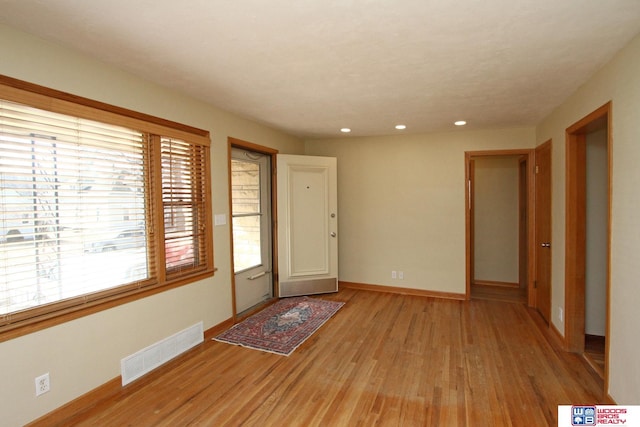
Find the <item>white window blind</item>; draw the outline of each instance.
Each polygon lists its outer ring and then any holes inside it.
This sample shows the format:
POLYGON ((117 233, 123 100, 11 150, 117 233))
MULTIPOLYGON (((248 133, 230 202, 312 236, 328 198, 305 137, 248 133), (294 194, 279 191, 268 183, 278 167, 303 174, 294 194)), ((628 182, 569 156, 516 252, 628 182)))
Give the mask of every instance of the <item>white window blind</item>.
POLYGON ((14 337, 208 277, 213 275, 213 241, 210 193, 210 143, 207 131, 10 78, 0 75, 0 341, 14 337))
POLYGON ((147 237, 147 167, 148 143, 145 134, 131 129, 63 115, 0 100, 0 202, 2 213, 0 220, 0 316, 79 297, 149 278, 147 237))

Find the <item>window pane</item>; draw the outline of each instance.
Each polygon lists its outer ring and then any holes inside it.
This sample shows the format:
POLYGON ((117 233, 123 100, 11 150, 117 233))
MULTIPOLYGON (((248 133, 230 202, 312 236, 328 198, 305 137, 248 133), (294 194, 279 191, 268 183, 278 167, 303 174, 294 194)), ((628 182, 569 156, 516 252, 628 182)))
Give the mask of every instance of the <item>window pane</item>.
POLYGON ((146 139, 143 134, 129 129, 44 111, 0 100, 0 208, 3 214, 0 220, 0 315, 115 287, 148 277, 146 239, 146 198, 145 173, 146 139))
POLYGON ((166 267, 167 271, 174 271, 206 266, 206 252, 204 248, 206 237, 206 216, 205 191, 206 170, 205 165, 207 153, 204 147, 176 139, 161 138, 162 152, 162 193, 164 212, 166 267))
POLYGON ((261 218, 258 214, 254 216, 233 217, 233 222, 234 263, 234 269, 236 273, 262 264, 261 253, 261 218))
POLYGON ((256 162, 232 159, 231 170, 233 230, 234 254, 234 269, 236 273, 262 264, 261 253, 261 222, 260 165, 256 162))
POLYGON ((254 162, 236 160, 234 159, 231 164, 232 194, 232 215, 261 212, 260 201, 260 165, 254 162))

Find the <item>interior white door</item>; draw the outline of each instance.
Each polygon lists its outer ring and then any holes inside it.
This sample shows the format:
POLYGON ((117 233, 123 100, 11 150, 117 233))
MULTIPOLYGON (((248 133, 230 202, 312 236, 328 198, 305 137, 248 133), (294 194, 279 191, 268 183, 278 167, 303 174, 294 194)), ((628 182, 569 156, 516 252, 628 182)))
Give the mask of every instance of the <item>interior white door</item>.
POLYGON ((337 163, 336 158, 278 154, 277 159, 277 205, 278 227, 278 284, 280 297, 336 292, 338 288, 338 256, 337 163))

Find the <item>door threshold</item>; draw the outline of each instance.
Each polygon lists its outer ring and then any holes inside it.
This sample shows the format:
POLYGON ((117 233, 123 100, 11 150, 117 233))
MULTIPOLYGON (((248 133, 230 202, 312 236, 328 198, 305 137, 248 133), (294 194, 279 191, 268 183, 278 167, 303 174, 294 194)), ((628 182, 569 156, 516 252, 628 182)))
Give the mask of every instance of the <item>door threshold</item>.
POLYGON ((587 353, 583 353, 582 356, 583 358, 587 363, 600 378, 604 380, 604 372, 601 366, 587 353))
POLYGON ((515 288, 500 286, 484 285, 473 284, 471 287, 471 300, 488 300, 526 304, 527 300, 526 288, 515 288))
POLYGON ((279 299, 275 297, 272 297, 249 308, 241 312, 236 314, 235 319, 235 323, 242 321, 254 314, 275 303, 279 299))

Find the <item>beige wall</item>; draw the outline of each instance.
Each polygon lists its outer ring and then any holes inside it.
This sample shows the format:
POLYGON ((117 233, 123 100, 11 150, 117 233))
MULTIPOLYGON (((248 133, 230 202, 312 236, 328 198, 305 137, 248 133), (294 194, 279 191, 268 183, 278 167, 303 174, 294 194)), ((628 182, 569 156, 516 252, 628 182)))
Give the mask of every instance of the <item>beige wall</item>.
MULTIPOLYGON (((0 424, 8 426, 21 425, 46 413, 118 376, 121 358, 202 320, 207 329, 229 318, 232 312, 230 278, 230 247, 228 226, 219 226, 214 229, 215 265, 219 270, 214 278, 205 280, 12 340, 0 343, 0 419, 0 424), (34 378, 46 372, 50 373, 52 391, 36 399, 34 378)), ((212 171, 213 212, 228 214, 227 135, 279 149, 283 153, 303 154, 303 143, 297 139, 214 108, 196 100, 176 93, 34 37, 0 26, 0 73, 12 77, 209 130, 212 142, 212 171)))
POLYGON ((638 255, 640 251, 640 222, 637 217, 640 210, 640 199, 638 189, 640 182, 640 169, 637 164, 640 159, 640 36, 637 36, 592 78, 537 126, 536 136, 537 144, 553 138, 552 163, 552 213, 553 217, 552 234, 552 322, 560 332, 564 332, 564 323, 559 319, 558 308, 565 305, 564 289, 565 223, 565 129, 607 102, 612 101, 613 168, 612 199, 611 271, 610 330, 609 393, 620 404, 638 404, 640 393, 640 342, 637 335, 640 330, 640 317, 637 312, 640 305, 640 286, 638 282, 638 255))
MULTIPOLYGON (((637 278, 637 257, 640 252, 639 187, 640 133, 640 37, 635 39, 593 78, 534 129, 511 129, 365 138, 349 138, 306 142, 306 153, 338 157, 340 234, 340 280, 458 293, 464 293, 464 151, 529 147, 553 138, 553 226, 552 323, 562 332, 565 325, 558 318, 558 307, 564 307, 564 129, 608 101, 613 99, 613 194, 611 267, 610 394, 620 403, 637 403, 640 392, 640 345, 636 337, 640 326, 640 289, 637 278), (404 270, 405 280, 390 280, 390 270, 404 270)), ((202 319, 207 329, 231 316, 229 226, 215 228, 215 264, 220 270, 215 277, 0 344, 0 397, 3 425, 20 425, 47 412, 119 375, 119 359, 202 319), (34 377, 50 371, 52 392, 34 398, 34 377)), ((212 131, 213 213, 228 213, 226 139, 227 135, 280 149, 284 153, 303 154, 304 148, 298 140, 170 91, 70 51, 0 26, 0 73, 212 131)))
POLYGON ((518 220, 519 216, 519 161, 517 156, 499 157, 479 157, 475 159, 474 200, 475 225, 474 230, 475 255, 474 266, 474 279, 482 281, 493 281, 518 284, 519 280, 519 240, 518 220))
POLYGON ((339 280, 367 284, 414 288, 421 290, 465 294, 465 151, 522 148, 533 148, 535 135, 533 127, 482 131, 457 130, 452 132, 424 135, 407 135, 306 141, 306 154, 333 156, 338 158, 339 262, 339 280), (391 279, 391 270, 404 271, 404 279, 391 279))

